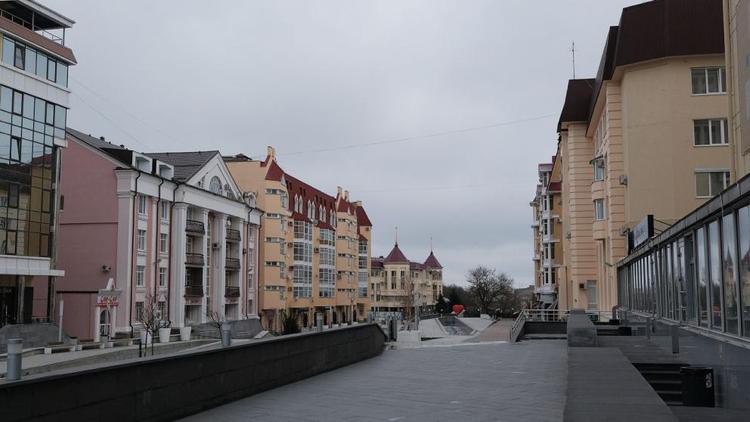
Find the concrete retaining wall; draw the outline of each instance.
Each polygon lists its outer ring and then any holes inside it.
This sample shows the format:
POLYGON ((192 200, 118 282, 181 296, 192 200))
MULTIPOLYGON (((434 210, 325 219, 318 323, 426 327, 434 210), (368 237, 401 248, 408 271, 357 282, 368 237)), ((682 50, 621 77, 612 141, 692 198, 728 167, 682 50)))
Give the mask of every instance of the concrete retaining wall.
POLYGON ((68 373, 60 372, 45 376, 30 377, 19 382, 0 384, 0 418, 3 422, 21 420, 69 420, 156 421, 175 419, 346 365, 379 355, 384 349, 385 335, 377 324, 363 324, 324 332, 290 335, 233 347, 185 354, 134 360, 103 367, 91 367, 68 373))
POLYGON ((538 321, 526 321, 524 325, 523 334, 566 334, 567 330, 566 326, 566 322, 538 321))
POLYGON ((567 338, 569 347, 597 347, 597 332, 594 324, 582 309, 574 309, 570 311, 567 322, 567 338))

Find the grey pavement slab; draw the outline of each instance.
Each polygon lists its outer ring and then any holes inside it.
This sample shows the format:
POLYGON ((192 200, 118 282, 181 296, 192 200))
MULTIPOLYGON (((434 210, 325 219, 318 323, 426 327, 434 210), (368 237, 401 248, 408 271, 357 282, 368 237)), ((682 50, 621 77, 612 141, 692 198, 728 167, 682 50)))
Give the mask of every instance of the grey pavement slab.
POLYGON ((386 351, 380 356, 228 404, 184 419, 190 421, 243 421, 255 418, 266 421, 561 421, 565 404, 567 357, 565 342, 553 340, 515 343, 481 343, 442 347, 386 351))

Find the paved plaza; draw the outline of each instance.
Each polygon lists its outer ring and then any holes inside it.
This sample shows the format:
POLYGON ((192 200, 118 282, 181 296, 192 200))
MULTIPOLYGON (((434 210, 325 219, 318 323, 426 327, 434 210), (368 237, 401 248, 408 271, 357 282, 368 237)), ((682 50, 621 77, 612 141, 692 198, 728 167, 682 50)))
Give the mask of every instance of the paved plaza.
POLYGON ((495 341, 387 351, 380 356, 212 409, 185 419, 189 421, 244 421, 254 419, 268 421, 555 421, 562 420, 565 403, 567 357, 565 341, 550 340, 510 344, 495 341))

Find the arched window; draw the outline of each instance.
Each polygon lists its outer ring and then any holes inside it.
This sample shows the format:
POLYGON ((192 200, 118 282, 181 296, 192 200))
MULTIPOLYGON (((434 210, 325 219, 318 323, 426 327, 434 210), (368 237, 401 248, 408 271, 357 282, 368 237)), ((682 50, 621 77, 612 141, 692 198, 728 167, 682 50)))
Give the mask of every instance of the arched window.
POLYGON ((209 186, 209 191, 216 194, 221 194, 222 188, 221 180, 216 176, 215 176, 211 178, 209 186))

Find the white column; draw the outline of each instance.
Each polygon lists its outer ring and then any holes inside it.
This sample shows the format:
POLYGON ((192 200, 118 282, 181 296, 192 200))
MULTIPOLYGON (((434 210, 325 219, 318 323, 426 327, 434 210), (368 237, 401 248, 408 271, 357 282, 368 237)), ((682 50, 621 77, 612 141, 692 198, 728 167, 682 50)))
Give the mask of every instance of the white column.
POLYGON ((208 319, 206 314, 208 310, 208 304, 209 296, 213 297, 208 288, 209 265, 209 260, 213 266, 213 250, 211 246, 212 240, 209 228, 209 219, 208 210, 202 209, 200 212, 200 219, 203 223, 206 232, 201 243, 201 251, 205 254, 204 259, 204 264, 202 274, 202 282, 204 295, 201 301, 201 307, 200 314, 201 322, 206 323, 208 319))
MULTIPOLYGON (((124 331, 130 331, 129 327, 130 311, 132 306, 131 287, 132 264, 133 250, 133 231, 134 219, 133 208, 134 194, 129 191, 117 193, 117 248, 115 282, 117 288, 122 290, 121 300, 116 312, 117 318, 112 319, 119 325, 112 327, 113 332, 124 331)), ((106 280, 103 279, 102 288, 106 287, 106 280)))
POLYGON ((171 231, 171 244, 169 250, 169 255, 170 263, 169 267, 170 275, 169 317, 175 327, 182 327, 185 325, 185 302, 184 297, 185 293, 186 271, 185 263, 186 261, 186 238, 187 204, 181 203, 177 203, 173 205, 171 231))
POLYGON ((218 248, 213 251, 214 262, 212 262, 212 268, 213 272, 212 281, 212 290, 213 303, 216 311, 224 315, 225 309, 225 297, 226 275, 225 269, 226 249, 226 228, 227 216, 223 214, 217 214, 214 219, 216 226, 215 232, 217 237, 212 241, 218 243, 218 248))

